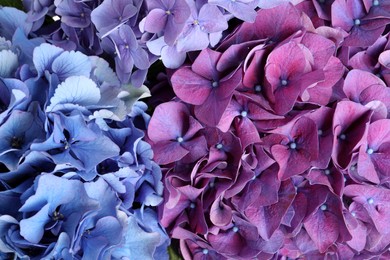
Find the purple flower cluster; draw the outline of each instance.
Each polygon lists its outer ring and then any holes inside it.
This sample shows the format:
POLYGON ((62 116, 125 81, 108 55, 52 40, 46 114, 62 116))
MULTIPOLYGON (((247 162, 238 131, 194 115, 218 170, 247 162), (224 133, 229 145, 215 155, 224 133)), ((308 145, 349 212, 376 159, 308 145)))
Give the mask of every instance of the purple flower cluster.
MULTIPOLYGON (((0 36, 0 63, 0 259, 7 259, 167 259, 168 236, 158 222, 156 206, 162 202, 161 168, 152 160, 153 153, 149 144, 142 140, 149 117, 146 113, 147 105, 137 100, 144 94, 145 88, 136 89, 128 85, 123 85, 105 60, 96 56, 89 56, 77 51, 68 51, 45 42, 43 38, 27 38, 43 13, 50 11, 44 4, 33 9, 37 18, 34 24, 25 22, 28 16, 21 11, 6 7, 0 7, 0 36)), ((83 26, 89 26, 85 20, 65 15, 65 8, 60 8, 65 21, 83 26)), ((61 7, 66 4, 86 4, 83 2, 55 1, 61 7)))
POLYGON ((85 1, 63 0, 48 0, 44 1, 32 0, 24 1, 24 6, 28 12, 28 16, 27 21, 32 22, 33 35, 38 35, 44 38, 49 42, 66 50, 76 50, 86 54, 99 55, 105 55, 109 62, 115 63, 115 71, 119 79, 123 83, 127 83, 131 82, 134 86, 139 87, 143 84, 149 67, 156 59, 153 55, 149 55, 145 43, 148 36, 140 32, 138 27, 140 20, 146 11, 146 6, 143 0, 102 0, 85 1), (56 21, 47 25, 43 25, 45 18, 50 20, 55 19, 56 21))
MULTIPOLYGON (((162 223, 167 229, 171 237, 179 240, 181 252, 185 259, 294 259, 298 258, 317 259, 389 259, 390 237, 390 185, 390 135, 389 42, 390 6, 388 1, 342 0, 324 1, 306 0, 272 5, 261 1, 266 9, 259 9, 254 23, 244 22, 222 40, 216 48, 202 50, 200 54, 167 76, 175 94, 173 100, 161 95, 161 100, 168 100, 156 108, 148 127, 148 137, 155 154, 154 160, 162 166, 164 175, 164 204, 160 206, 162 223)), ((165 31, 169 31, 170 20, 167 16, 165 31)))
POLYGON ((148 8, 148 13, 145 18, 141 21, 140 27, 142 31, 154 33, 154 36, 146 43, 151 53, 160 56, 165 66, 169 68, 177 68, 185 62, 187 52, 202 50, 210 46, 215 46, 221 39, 225 30, 228 29, 228 21, 235 17, 244 21, 253 22, 256 16, 255 8, 259 5, 257 0, 187 0, 147 0, 148 8))
POLYGON ((138 88, 144 81, 150 65, 160 56, 165 66, 171 68, 176 68, 183 64, 186 58, 187 52, 202 50, 210 45, 214 46, 222 39, 222 34, 228 27, 228 21, 235 17, 242 20, 253 22, 256 16, 255 8, 259 5, 257 0, 156 0, 94 0, 86 1, 64 0, 27 0, 22 2, 28 13, 27 21, 33 23, 32 28, 34 35, 40 35, 50 42, 67 50, 77 50, 87 54, 100 55, 104 54, 111 61, 115 62, 115 70, 121 83, 131 83, 138 88), (53 18, 57 21, 46 26, 43 21, 53 18))

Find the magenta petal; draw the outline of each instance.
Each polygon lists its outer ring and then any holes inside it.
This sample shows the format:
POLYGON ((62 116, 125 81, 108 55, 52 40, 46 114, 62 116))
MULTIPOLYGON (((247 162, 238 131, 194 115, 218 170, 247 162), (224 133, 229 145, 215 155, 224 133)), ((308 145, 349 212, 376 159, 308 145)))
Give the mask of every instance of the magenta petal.
POLYGON ((355 69, 350 71, 347 75, 345 79, 344 86, 343 88, 344 92, 349 99, 356 102, 360 102, 360 95, 362 91, 368 87, 375 85, 377 85, 385 87, 385 83, 373 74, 369 72, 355 69))
POLYGON ((219 76, 216 67, 217 62, 221 56, 221 53, 214 51, 210 49, 205 49, 198 55, 196 59, 192 65, 192 70, 197 74, 205 78, 212 80, 218 80, 219 76))
POLYGON ((286 214, 287 210, 293 201, 296 193, 295 188, 291 181, 282 182, 279 192, 279 198, 278 202, 269 206, 259 207, 256 205, 249 206, 245 211, 245 214, 250 221, 256 225, 259 233, 262 238, 266 240, 270 239, 273 233, 277 230, 280 225, 284 215, 286 214))
POLYGON ((359 252, 363 250, 365 247, 367 239, 367 229, 363 222, 359 221, 361 220, 355 219, 349 212, 344 215, 344 216, 346 224, 347 227, 352 236, 352 239, 346 242, 350 247, 359 252))
POLYGON ((212 91, 212 81, 201 76, 192 71, 189 67, 182 67, 175 72, 172 76, 171 81, 175 94, 182 100, 190 104, 196 105, 200 105, 204 103, 207 99, 212 91))
POLYGON ((202 105, 196 106, 195 105, 194 112, 195 114, 198 119, 203 123, 209 126, 214 127, 218 125, 223 114, 231 99, 231 96, 227 98, 222 99, 218 97, 215 91, 212 91, 206 100, 202 105))
POLYGON ((152 148, 154 152, 154 160, 159 164, 166 164, 171 163, 177 161, 181 159, 189 153, 189 151, 182 147, 178 142, 174 141, 160 141, 162 142, 153 143, 152 148))
POLYGON ((240 139, 243 148, 244 148, 251 144, 260 142, 260 137, 258 132, 255 126, 251 120, 246 117, 245 117, 241 119, 236 119, 235 127, 237 131, 237 135, 240 139))
POLYGON ((208 239, 213 248, 215 248, 218 252, 222 252, 226 255, 234 255, 232 256, 239 254, 239 253, 244 245, 244 241, 242 239, 240 235, 232 231, 222 234, 215 235, 209 234, 208 239))
POLYGON ((375 226, 378 232, 382 234, 390 234, 390 227, 388 224, 388 219, 390 219, 390 206, 388 202, 390 199, 390 191, 387 189, 370 186, 355 184, 357 185, 349 185, 345 187, 344 192, 345 196, 353 197, 353 200, 363 205, 367 211, 375 226))
POLYGON ((357 167, 358 175, 364 178, 365 180, 378 184, 380 183, 380 180, 375 168, 373 162, 372 162, 369 154, 367 154, 367 146, 361 146, 358 157, 358 163, 357 167))
POLYGON ((184 124, 185 119, 186 121, 189 116, 189 112, 187 108, 184 104, 176 102, 169 102, 160 105, 156 108, 152 118, 151 118, 148 129, 148 135, 150 139, 154 142, 164 141, 171 140, 175 140, 179 137, 183 137, 184 131, 186 131, 184 124))
POLYGON ((302 20, 301 19, 301 14, 297 8, 290 3, 285 3, 287 4, 282 4, 271 9, 259 9, 257 17, 255 21, 256 34, 258 38, 263 39, 270 39, 276 42, 280 41, 293 34, 303 28, 302 20))
POLYGON ((278 174, 278 178, 281 180, 286 180, 292 176, 302 173, 309 168, 310 164, 309 155, 304 153, 304 151, 300 152, 299 151, 291 150, 288 146, 284 145, 275 145, 271 147, 271 152, 280 167, 278 174))
POLYGON ((223 203, 220 199, 217 199, 212 205, 210 209, 210 219, 213 224, 217 226, 221 226, 222 227, 228 225, 232 220, 232 209, 228 206, 223 203))
POLYGON ((228 105, 225 110, 221 118, 222 118, 217 126, 222 132, 227 132, 229 129, 235 117, 239 116, 241 111, 241 105, 233 98, 228 105))
POLYGON ((316 213, 311 216, 305 221, 304 226, 306 230, 309 235, 313 240, 317 246, 320 253, 326 252, 329 247, 336 241, 339 235, 339 230, 338 220, 337 216, 327 211, 323 211, 319 209, 316 213))
POLYGON ((363 136, 367 130, 367 124, 370 120, 372 112, 369 108, 351 101, 340 101, 337 105, 334 115, 333 122, 333 129, 334 133, 332 157, 334 164, 342 169, 348 167, 351 160, 352 153, 356 151, 356 146, 358 146, 361 141, 363 136))

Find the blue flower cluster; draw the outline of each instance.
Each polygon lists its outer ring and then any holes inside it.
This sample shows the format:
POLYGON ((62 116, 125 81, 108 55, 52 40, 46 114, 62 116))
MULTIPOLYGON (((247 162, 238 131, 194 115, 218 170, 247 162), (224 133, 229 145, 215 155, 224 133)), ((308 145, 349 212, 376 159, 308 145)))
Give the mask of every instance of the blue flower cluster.
POLYGON ((149 117, 146 113, 147 105, 137 100, 148 94, 146 87, 136 89, 121 82, 105 60, 96 56, 89 56, 77 51, 68 51, 50 44, 42 38, 27 38, 36 23, 25 23, 27 17, 25 13, 12 8, 0 6, 0 259, 16 258, 29 259, 167 259, 168 236, 158 222, 156 208, 162 201, 161 169, 152 159, 153 155, 150 145, 142 140, 149 117))

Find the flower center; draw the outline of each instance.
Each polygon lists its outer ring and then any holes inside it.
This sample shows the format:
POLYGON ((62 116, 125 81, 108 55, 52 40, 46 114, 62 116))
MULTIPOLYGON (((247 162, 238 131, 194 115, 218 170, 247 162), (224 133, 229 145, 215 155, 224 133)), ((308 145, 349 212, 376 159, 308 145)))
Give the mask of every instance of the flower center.
POLYGON ((319 136, 322 136, 323 134, 323 130, 319 129, 317 132, 319 136))
POLYGON ((219 86, 219 82, 215 81, 212 82, 212 87, 215 88, 217 88, 219 86))
POLYGON ((288 83, 288 81, 283 79, 282 81, 281 79, 281 84, 282 86, 286 86, 288 83))
POLYGON ((54 221, 63 220, 64 218, 63 214, 62 214, 58 211, 57 210, 53 212, 53 214, 52 218, 54 221))
POLYGON ((355 19, 354 22, 355 25, 358 26, 361 24, 361 20, 359 19, 355 19))
POLYGON ((255 92, 261 92, 262 88, 261 85, 256 85, 255 88, 255 92))
POLYGON ((241 114, 242 117, 246 117, 248 113, 247 111, 242 111, 241 114))
POLYGON ((327 206, 328 205, 324 204, 322 205, 321 205, 320 209, 323 211, 327 210, 327 206))
POLYGON ((85 17, 85 13, 80 13, 80 17, 84 18, 85 17))
POLYGON ((374 199, 372 198, 370 198, 367 200, 368 204, 372 204, 371 205, 374 203, 374 199))
POLYGON ((379 6, 379 0, 374 0, 373 2, 373 6, 379 6))
POLYGON ((297 148, 297 144, 295 142, 291 142, 289 145, 290 148, 292 149, 296 149, 297 148))
POLYGON ((371 155, 372 153, 373 155, 374 151, 372 148, 368 148, 367 150, 367 154, 371 155))
POLYGON ((330 173, 330 170, 328 169, 327 169, 323 172, 327 175, 331 174, 330 173))
POLYGON ((346 140, 346 135, 345 134, 341 134, 340 136, 339 134, 339 138, 342 140, 346 140))
POLYGON ((217 149, 219 150, 223 148, 223 145, 220 143, 219 142, 216 146, 217 149))
POLYGON ((181 143, 185 140, 181 137, 178 137, 177 140, 177 142, 181 143))
POLYGON ((14 136, 11 139, 10 146, 15 149, 21 149, 23 144, 23 138, 18 137, 14 136))
POLYGON ((234 226, 232 230, 233 230, 234 233, 237 233, 239 230, 240 229, 236 226, 234 226))
POLYGON ((196 207, 195 203, 191 202, 190 207, 192 209, 194 209, 196 207))
POLYGON ((199 22, 196 18, 193 22, 193 25, 199 25, 199 22))
POLYGON ((170 10, 168 10, 165 12, 167 15, 171 15, 172 14, 170 10))

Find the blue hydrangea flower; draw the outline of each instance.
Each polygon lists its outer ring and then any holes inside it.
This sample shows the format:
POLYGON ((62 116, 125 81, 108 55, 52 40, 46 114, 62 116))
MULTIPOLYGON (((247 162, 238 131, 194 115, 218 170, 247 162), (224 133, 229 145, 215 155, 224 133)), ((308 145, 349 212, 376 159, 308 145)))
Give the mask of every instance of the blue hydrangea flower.
MULTIPOLYGON (((97 1, 39 1, 29 0, 24 3, 31 8, 29 15, 11 8, 0 8, 0 210, 0 258, 12 257, 20 259, 118 259, 129 257, 168 259, 166 249, 170 240, 158 221, 156 208, 162 201, 161 169, 152 160, 152 152, 149 145, 142 140, 150 117, 146 112, 148 106, 138 100, 151 94, 142 84, 149 64, 149 56, 139 44, 139 34, 133 29, 136 14, 107 36, 113 50, 117 50, 119 62, 132 61, 134 65, 122 64, 123 73, 111 69, 109 62, 97 56, 86 56, 85 42, 94 42, 94 36, 85 41, 82 37, 90 37, 95 29, 89 21, 89 14, 97 5, 97 1), (30 38, 31 32, 37 30, 43 15, 58 12, 66 23, 60 23, 62 32, 57 31, 59 36, 66 31, 80 48, 67 50, 49 43, 43 38, 30 38), (123 75, 139 83, 140 88, 135 88, 117 75, 123 75), (133 72, 133 65, 139 68, 138 72, 133 72), (20 23, 29 17, 27 25, 20 23), (85 33, 80 38, 81 28, 85 33), (85 11, 84 17, 79 15, 85 11)), ((141 10, 140 2, 134 1, 134 8, 141 10)), ((96 40, 93 44, 98 49, 101 43, 96 40)), ((52 38, 53 42, 63 42, 58 38, 52 38)))

